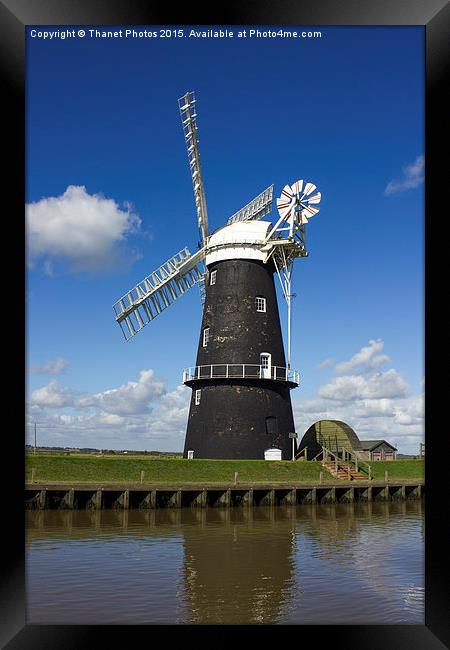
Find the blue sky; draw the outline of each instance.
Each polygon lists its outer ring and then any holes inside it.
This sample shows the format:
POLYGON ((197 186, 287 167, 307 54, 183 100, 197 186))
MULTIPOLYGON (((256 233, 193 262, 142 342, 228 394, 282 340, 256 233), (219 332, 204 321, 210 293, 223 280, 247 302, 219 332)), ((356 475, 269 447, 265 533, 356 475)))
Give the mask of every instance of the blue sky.
MULTIPOLYGON (((307 225, 308 258, 295 263, 292 366, 302 372, 302 386, 292 393, 298 434, 322 416, 347 420, 363 439, 386 438, 405 453, 416 453, 423 434, 423 272, 424 34, 419 27, 321 28, 322 38, 256 39, 68 38, 27 38, 27 217, 28 245, 27 296, 28 438, 36 421, 40 444, 171 450, 182 450, 190 390, 180 385, 182 369, 195 363, 201 316, 199 293, 194 289, 126 344, 113 317, 112 304, 126 291, 187 244, 193 252, 198 240, 193 193, 176 99, 189 90, 196 91, 201 161, 211 230, 222 225, 228 217, 273 182, 275 198, 286 184, 301 178, 313 181, 322 192, 321 212, 307 225)), ((285 322, 285 304, 280 300, 281 318, 285 322)))

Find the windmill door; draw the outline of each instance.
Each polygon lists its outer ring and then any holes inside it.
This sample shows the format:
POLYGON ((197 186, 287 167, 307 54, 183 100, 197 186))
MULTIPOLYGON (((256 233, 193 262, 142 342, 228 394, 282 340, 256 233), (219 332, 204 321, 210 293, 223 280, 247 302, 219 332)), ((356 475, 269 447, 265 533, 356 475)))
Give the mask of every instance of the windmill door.
POLYGON ((267 353, 261 353, 260 358, 260 366, 261 378, 266 378, 270 379, 271 377, 271 354, 267 353))

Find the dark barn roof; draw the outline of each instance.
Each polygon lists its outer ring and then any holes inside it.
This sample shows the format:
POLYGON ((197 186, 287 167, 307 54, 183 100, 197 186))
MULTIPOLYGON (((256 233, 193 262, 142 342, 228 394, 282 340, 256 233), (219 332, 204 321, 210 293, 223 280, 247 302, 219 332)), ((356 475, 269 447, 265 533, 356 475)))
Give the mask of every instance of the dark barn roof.
POLYGON ((311 425, 305 433, 298 448, 300 453, 306 446, 308 449, 308 459, 314 458, 322 449, 322 445, 328 448, 333 452, 342 452, 343 448, 349 451, 371 451, 379 446, 383 444, 396 451, 396 447, 385 440, 380 439, 376 440, 366 440, 360 441, 354 430, 347 424, 342 421, 336 420, 320 420, 311 425))
POLYGON ((385 440, 361 440, 360 443, 360 449, 362 450, 366 450, 370 451, 377 447, 383 443, 395 450, 397 449, 397 448, 385 440))
POLYGON ((313 424, 309 428, 305 433, 299 447, 300 450, 306 446, 313 452, 317 453, 321 448, 322 444, 326 447, 330 447, 332 451, 336 451, 336 446, 340 452, 344 448, 350 451, 360 449, 360 442, 354 430, 344 422, 336 420, 320 420, 313 424))
POLYGON ((359 449, 360 442, 356 433, 350 426, 342 421, 336 420, 322 420, 315 423, 314 425, 318 441, 322 438, 325 445, 327 439, 330 438, 334 448, 336 437, 339 449, 343 446, 350 450, 359 449))

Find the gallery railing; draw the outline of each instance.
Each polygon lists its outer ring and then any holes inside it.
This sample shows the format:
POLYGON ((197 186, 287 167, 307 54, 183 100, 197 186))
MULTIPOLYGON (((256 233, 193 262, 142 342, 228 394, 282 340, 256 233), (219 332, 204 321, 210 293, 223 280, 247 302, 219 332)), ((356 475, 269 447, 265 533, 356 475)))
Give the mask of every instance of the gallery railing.
POLYGON ((272 366, 268 368, 255 364, 210 364, 212 365, 197 366, 184 369, 183 374, 183 383, 196 380, 219 379, 265 379, 274 381, 287 382, 298 386, 300 382, 300 374, 298 371, 278 366, 272 366))

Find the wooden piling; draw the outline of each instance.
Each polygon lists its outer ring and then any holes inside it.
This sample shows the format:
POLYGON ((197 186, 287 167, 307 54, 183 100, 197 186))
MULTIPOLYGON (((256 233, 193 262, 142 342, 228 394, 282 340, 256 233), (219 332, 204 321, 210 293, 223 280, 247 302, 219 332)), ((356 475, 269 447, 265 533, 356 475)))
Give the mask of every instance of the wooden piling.
POLYGON ((354 486, 353 486, 349 488, 346 493, 346 501, 350 503, 353 503, 355 500, 355 490, 354 486))
POLYGON ((74 490, 72 487, 67 493, 65 496, 64 503, 65 501, 65 506, 69 509, 73 509, 74 505, 74 490))
POLYGON ((249 506, 253 506, 254 501, 253 500, 253 490, 251 487, 250 489, 246 491, 243 497, 243 505, 248 507, 249 506))
POLYGON ((57 508, 90 508, 99 510, 106 507, 117 507, 125 510, 136 507, 144 509, 153 509, 162 507, 177 508, 188 506, 203 508, 209 503, 227 508, 238 504, 242 506, 271 506, 277 504, 316 503, 320 500, 326 503, 336 503, 336 499, 347 502, 359 501, 388 500, 392 497, 396 500, 419 499, 423 496, 424 488, 423 481, 396 481, 392 479, 388 482, 372 481, 349 483, 338 481, 332 484, 322 482, 315 485, 301 485, 297 487, 274 485, 242 486, 202 486, 170 487, 161 485, 151 490, 134 487, 98 487, 94 485, 76 486, 50 484, 46 485, 27 483, 25 496, 27 507, 36 509, 57 508))
MULTIPOLYGON (((288 490, 283 500, 283 504, 288 505, 295 505, 296 503, 296 488, 291 488, 293 489, 288 490)), ((275 501, 276 503, 276 498, 275 501)))
POLYGON ((38 499, 38 508, 41 509, 45 509, 47 504, 47 491, 45 487, 44 489, 40 491, 38 499))

